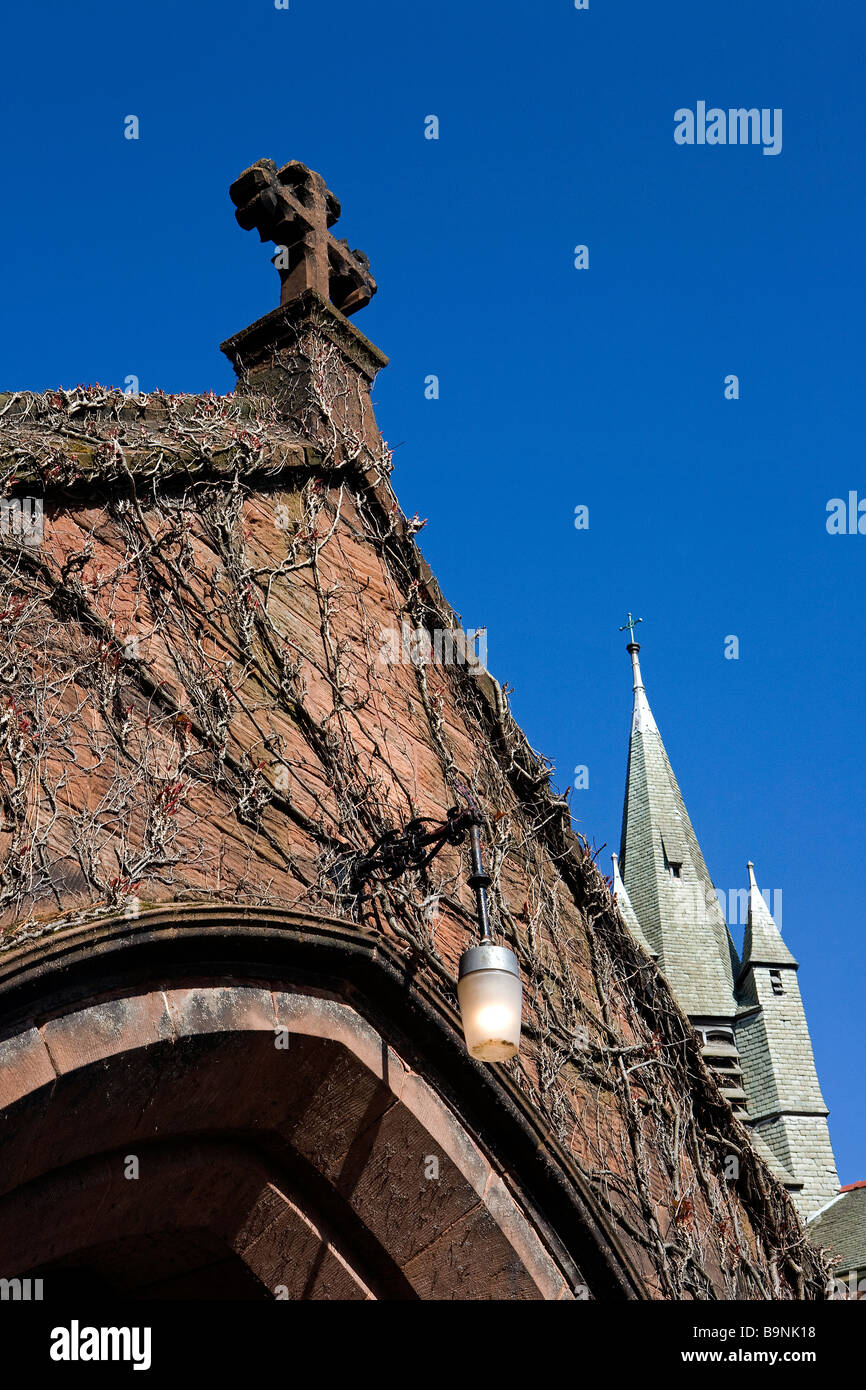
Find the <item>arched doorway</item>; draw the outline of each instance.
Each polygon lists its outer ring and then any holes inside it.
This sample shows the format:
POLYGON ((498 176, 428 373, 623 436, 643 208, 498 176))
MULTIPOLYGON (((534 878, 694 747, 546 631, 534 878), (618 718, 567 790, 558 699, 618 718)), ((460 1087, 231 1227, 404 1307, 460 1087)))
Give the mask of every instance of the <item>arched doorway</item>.
POLYGON ((521 1154, 520 1117, 510 1114, 501 1079, 466 1057, 454 1021, 432 1007, 374 942, 341 924, 247 912, 227 922, 224 910, 198 909, 182 917, 166 912, 69 932, 6 960, 0 979, 0 996, 12 1017, 0 1046, 0 1138, 4 1154, 0 1216, 3 1275, 42 1278, 46 1299, 78 1280, 103 1297, 221 1299, 549 1299, 630 1294, 628 1276, 585 1220, 580 1264, 539 1208, 532 1177, 523 1187, 521 1154), (498 1119, 494 1154, 455 1102, 455 1076, 464 1084, 469 1112, 486 1088, 498 1119), (510 1141, 516 1162, 501 1162, 510 1141))

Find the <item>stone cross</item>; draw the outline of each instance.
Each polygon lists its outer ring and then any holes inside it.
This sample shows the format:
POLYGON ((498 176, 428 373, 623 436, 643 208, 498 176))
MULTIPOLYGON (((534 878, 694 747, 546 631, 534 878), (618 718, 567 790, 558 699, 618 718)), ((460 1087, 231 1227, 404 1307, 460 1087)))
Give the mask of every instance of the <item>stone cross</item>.
POLYGON ((630 644, 635 644, 634 631, 637 624, 643 621, 642 618, 636 618, 629 612, 628 614, 627 623, 619 628, 620 632, 628 630, 630 634, 630 644))
POLYGON ((369 261, 361 250, 350 251, 346 240, 337 240, 329 231, 341 215, 340 203, 328 189, 320 175, 294 160, 278 170, 273 160, 261 159, 238 177, 228 190, 236 208, 236 220, 244 230, 258 229, 261 241, 273 241, 279 249, 273 260, 281 276, 281 305, 286 305, 311 289, 347 316, 368 304, 378 287, 369 272, 369 261))

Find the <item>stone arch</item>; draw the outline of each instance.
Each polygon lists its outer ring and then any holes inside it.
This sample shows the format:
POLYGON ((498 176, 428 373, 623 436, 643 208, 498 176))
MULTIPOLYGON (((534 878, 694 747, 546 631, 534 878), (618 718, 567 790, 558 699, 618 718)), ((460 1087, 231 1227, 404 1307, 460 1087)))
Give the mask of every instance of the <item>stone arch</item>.
MULTIPOLYGON (((0 1046, 0 1137, 4 1154, 0 1199, 0 1248, 6 1277, 42 1276, 47 1290, 74 1274, 133 1297, 200 1297, 552 1299, 606 1295, 604 1272, 591 1294, 582 1268, 521 1180, 521 1171, 482 1145, 434 1064, 445 1034, 474 1087, 501 1087, 501 1080, 465 1057, 453 1020, 438 1019, 405 976, 401 988, 415 1021, 416 1042, 353 982, 383 979, 397 962, 381 960, 382 947, 343 925, 307 919, 226 924, 225 913, 198 909, 179 932, 177 915, 158 911, 135 923, 113 923, 70 932, 9 958, 0 970, 0 1001, 14 1017, 0 1046), (342 956, 342 990, 333 968, 342 956)), ((610 1261, 584 1230, 584 1255, 599 1268, 610 1261)))

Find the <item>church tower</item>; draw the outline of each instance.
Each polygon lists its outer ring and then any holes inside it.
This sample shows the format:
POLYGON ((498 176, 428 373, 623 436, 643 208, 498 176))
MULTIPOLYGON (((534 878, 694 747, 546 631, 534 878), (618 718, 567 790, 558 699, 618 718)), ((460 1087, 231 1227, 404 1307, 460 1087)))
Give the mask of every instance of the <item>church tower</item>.
POLYGON ((835 1196, 839 1185, 827 1124, 827 1108, 822 1097, 797 978, 798 965, 784 941, 758 889, 751 862, 749 904, 743 958, 740 962, 656 723, 648 703, 639 664, 640 645, 633 638, 637 620, 628 615, 629 651, 632 660, 634 699, 619 862, 614 858, 614 891, 622 917, 640 945, 654 956, 701 1040, 703 1058, 738 1117, 752 1129, 753 1145, 792 1195, 803 1215, 808 1217, 835 1196))

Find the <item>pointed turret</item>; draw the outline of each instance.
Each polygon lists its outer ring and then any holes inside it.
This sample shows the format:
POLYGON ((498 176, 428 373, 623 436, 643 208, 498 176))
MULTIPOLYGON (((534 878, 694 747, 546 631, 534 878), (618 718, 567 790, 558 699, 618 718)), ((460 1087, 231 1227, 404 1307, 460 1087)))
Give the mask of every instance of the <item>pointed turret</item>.
MULTIPOLYGON (((692 1019, 733 1019, 736 1012, 734 983, 739 967, 734 946, 656 723, 649 706, 639 663, 640 644, 632 640, 627 647, 632 660, 634 700, 621 843, 622 874, 632 909, 682 1007, 692 1019)), ((633 619, 628 620, 633 637, 633 619)))
POLYGON ((744 944, 742 969, 744 973, 749 965, 759 964, 776 967, 787 966, 797 967, 798 963, 783 940, 781 934, 757 885, 753 863, 749 861, 747 868, 749 876, 749 905, 744 944))
POLYGON ((646 953, 653 958, 657 958, 658 953, 650 946, 641 928, 620 874, 618 854, 611 854, 613 869, 613 891, 620 914, 634 938, 646 953))
POLYGON ((828 1111, 820 1089, 808 1027, 798 983, 798 964, 785 942, 759 890, 752 862, 748 864, 750 891, 743 964, 738 989, 740 1007, 736 1031, 753 1133, 772 1151, 778 1164, 791 1175, 788 1184, 802 1215, 812 1215, 838 1191, 838 1178, 827 1123, 828 1111))

